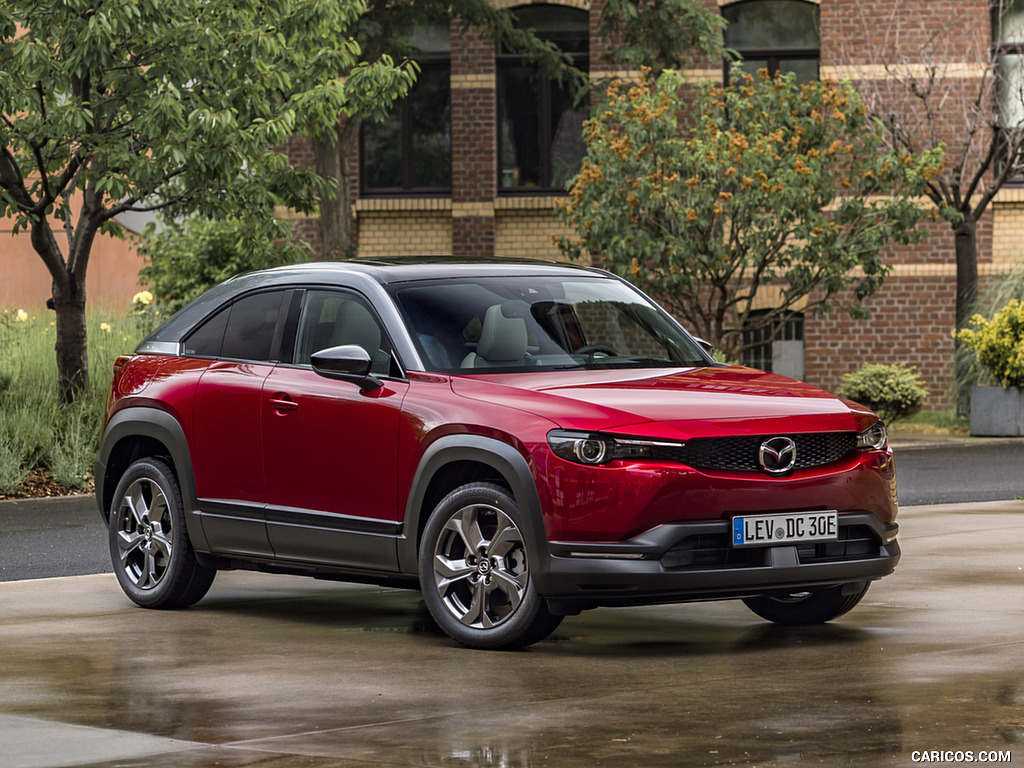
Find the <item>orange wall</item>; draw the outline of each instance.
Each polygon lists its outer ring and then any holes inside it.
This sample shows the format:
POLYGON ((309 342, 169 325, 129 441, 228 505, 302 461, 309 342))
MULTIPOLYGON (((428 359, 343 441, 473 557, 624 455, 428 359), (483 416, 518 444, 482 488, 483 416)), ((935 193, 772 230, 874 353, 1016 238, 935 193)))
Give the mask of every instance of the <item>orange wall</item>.
MULTIPOLYGON (((51 294, 51 278, 41 259, 33 250, 28 233, 23 231, 13 236, 9 221, 1 221, 0 226, 0 307, 41 309, 51 294)), ((87 273, 86 288, 88 307, 128 308, 133 295, 140 290, 138 271, 144 265, 141 257, 136 254, 128 241, 99 234, 94 244, 87 273)), ((57 238, 66 247, 66 237, 57 231, 57 238)))

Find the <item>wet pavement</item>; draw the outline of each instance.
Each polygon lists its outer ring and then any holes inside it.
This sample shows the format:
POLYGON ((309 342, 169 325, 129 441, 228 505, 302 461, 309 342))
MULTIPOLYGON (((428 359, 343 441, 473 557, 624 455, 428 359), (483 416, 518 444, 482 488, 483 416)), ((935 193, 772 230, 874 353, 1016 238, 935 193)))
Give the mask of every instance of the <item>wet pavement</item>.
POLYGON ((129 604, 110 574, 0 583, 0 765, 9 768, 76 766, 136 768, 341 768, 405 766, 501 766, 505 768, 673 766, 910 766, 924 758, 1024 758, 1024 501, 905 508, 901 513, 903 560, 895 575, 873 585, 863 603, 847 616, 817 629, 780 629, 759 620, 738 602, 595 611, 567 619, 551 639, 520 653, 470 652, 454 645, 430 626, 416 593, 246 573, 220 573, 209 596, 187 612, 146 611, 129 604))

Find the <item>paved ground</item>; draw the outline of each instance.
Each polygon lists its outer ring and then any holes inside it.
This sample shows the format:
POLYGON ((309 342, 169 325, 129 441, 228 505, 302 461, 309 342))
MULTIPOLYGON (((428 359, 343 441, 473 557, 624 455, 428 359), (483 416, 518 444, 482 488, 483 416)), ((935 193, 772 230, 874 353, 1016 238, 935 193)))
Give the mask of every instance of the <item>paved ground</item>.
POLYGON ((95 501, 91 495, 0 502, 0 582, 53 577, 103 573, 110 570, 110 557, 105 529, 95 501))
POLYGON ((1024 757, 1024 501, 907 508, 901 514, 904 559, 895 575, 876 584, 857 610, 828 626, 788 631, 762 623, 737 603, 594 611, 566 621, 552 639, 521 653, 472 652, 457 647, 431 629, 415 593, 252 574, 220 574, 210 595, 192 610, 177 612, 144 611, 127 603, 110 574, 0 583, 0 764, 7 768, 90 766, 94 768, 342 768, 402 766, 500 766, 510 768, 739 765, 908 766, 931 750, 1024 757))
POLYGON ((924 436, 913 438, 898 436, 894 441, 900 502, 904 505, 938 504, 971 501, 990 501, 1024 497, 1024 439, 963 438, 938 440, 924 436))

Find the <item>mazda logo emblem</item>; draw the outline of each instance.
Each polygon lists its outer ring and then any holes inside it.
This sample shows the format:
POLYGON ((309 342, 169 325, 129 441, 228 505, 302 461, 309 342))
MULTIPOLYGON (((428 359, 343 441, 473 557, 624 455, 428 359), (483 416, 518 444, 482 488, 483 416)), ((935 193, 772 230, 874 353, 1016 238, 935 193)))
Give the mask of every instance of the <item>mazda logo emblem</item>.
POLYGON ((793 469, 796 461, 796 444, 791 438, 779 436, 767 439, 761 443, 758 458, 759 466, 768 474, 780 475, 788 472, 793 469))

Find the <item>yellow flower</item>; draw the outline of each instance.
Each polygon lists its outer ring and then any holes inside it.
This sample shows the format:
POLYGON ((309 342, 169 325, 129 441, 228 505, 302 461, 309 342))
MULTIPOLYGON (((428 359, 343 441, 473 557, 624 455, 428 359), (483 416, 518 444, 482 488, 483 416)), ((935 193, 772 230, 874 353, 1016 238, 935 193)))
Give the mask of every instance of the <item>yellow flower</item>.
POLYGON ((147 290, 144 290, 137 293, 133 296, 132 303, 137 304, 147 305, 151 304, 153 300, 153 296, 151 292, 147 290))
POLYGON ((16 322, 24 322, 28 321, 29 315, 22 309, 18 309, 16 316, 16 322))
POLYGON ((111 333, 111 327, 108 323, 104 322, 99 325, 101 331, 108 334, 111 333))

